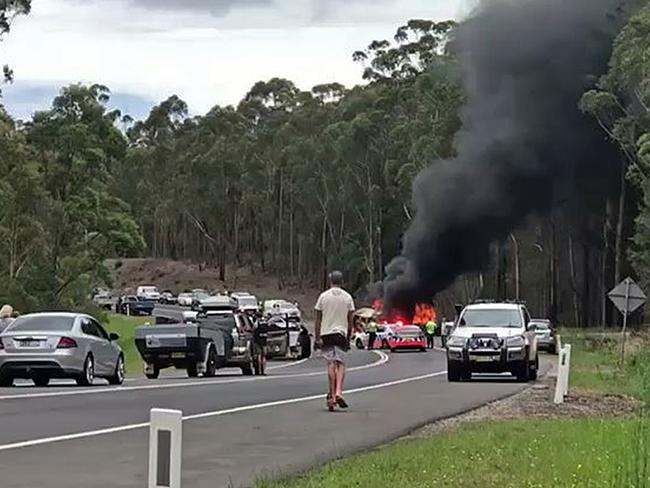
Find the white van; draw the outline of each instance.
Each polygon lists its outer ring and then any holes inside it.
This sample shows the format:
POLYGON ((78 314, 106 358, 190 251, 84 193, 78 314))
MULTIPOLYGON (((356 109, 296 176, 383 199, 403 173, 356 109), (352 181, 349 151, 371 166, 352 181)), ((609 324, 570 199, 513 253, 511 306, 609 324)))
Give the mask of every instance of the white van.
POLYGON ((137 287, 136 293, 137 297, 142 299, 156 301, 160 300, 160 295, 159 290, 154 286, 148 285, 146 286, 141 286, 137 287))

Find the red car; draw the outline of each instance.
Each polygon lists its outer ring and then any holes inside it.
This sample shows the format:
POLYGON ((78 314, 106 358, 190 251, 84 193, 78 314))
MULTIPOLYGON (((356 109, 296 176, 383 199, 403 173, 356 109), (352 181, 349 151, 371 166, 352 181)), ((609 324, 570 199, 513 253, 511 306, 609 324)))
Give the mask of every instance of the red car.
POLYGON ((427 349, 426 338, 420 327, 413 325, 407 325, 409 326, 394 327, 391 334, 388 337, 388 344, 391 351, 392 352, 403 349, 426 351, 427 349))

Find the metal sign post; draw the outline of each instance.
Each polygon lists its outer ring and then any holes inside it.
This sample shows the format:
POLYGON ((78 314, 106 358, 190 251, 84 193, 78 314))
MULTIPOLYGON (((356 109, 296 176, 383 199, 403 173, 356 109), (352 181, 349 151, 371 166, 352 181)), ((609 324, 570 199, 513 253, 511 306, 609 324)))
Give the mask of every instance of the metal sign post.
POLYGON ((177 410, 152 409, 150 413, 149 467, 148 476, 148 488, 181 488, 181 459, 182 437, 182 412, 177 410))
POLYGON ((628 277, 608 293, 608 297, 622 314, 623 320, 620 365, 622 367, 624 363, 625 354, 626 332, 628 315, 636 310, 646 302, 647 298, 645 294, 636 283, 632 279, 628 277))

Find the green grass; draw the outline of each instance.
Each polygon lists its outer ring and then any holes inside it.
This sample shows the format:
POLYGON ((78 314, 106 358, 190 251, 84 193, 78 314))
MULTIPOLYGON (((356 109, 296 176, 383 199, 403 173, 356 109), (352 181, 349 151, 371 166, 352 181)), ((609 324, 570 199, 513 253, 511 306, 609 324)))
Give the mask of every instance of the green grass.
POLYGON ((608 420, 522 421, 466 425, 457 432, 440 435, 430 439, 401 441, 366 454, 335 462, 302 477, 283 481, 259 481, 255 488, 425 488, 429 487, 484 488, 582 487, 597 488, 650 486, 646 474, 635 475, 630 465, 631 452, 647 453, 644 440, 640 445, 638 435, 640 422, 647 428, 647 423, 634 419, 608 420), (640 483, 637 479, 646 477, 646 482, 640 483))
POLYGON ((118 342, 124 352, 126 371, 128 376, 141 376, 143 372, 143 364, 134 342, 135 328, 151 320, 150 318, 126 317, 128 316, 109 314, 105 323, 106 329, 110 332, 114 332, 120 335, 118 342))
POLYGON ((639 396, 642 389, 644 372, 650 363, 650 344, 647 338, 633 337, 628 340, 625 367, 619 368, 620 350, 620 335, 616 334, 601 335, 573 329, 562 331, 562 342, 572 344, 572 352, 570 376, 570 387, 585 390, 611 394, 621 394, 633 396, 639 396))

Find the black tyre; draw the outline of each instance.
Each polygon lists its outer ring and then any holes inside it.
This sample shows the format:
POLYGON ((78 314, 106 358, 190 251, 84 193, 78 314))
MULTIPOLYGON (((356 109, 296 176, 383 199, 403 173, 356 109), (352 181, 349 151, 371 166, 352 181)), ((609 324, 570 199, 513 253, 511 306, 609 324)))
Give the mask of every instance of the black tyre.
POLYGON ((514 374, 518 382, 525 383, 529 382, 530 367, 528 359, 520 361, 514 372, 514 374))
POLYGON ((537 380, 538 376, 539 364, 539 358, 536 354, 535 361, 530 364, 529 369, 529 380, 533 381, 537 380))
POLYGON ((556 344, 552 344, 549 349, 549 353, 553 355, 557 354, 556 344))
POLYGON ((423 352, 427 352, 427 348, 422 348, 418 351, 423 352))
POLYGON ((397 352, 396 351, 396 349, 394 348, 390 348, 390 352, 393 353, 397 352))
POLYGON ((459 382, 461 379, 461 370, 459 366, 457 364, 453 363, 448 363, 447 373, 447 377, 449 382, 459 382))
POLYGON ((95 375, 94 372, 94 361, 92 355, 88 355, 85 360, 82 373, 76 378, 76 381, 79 386, 89 386, 93 384, 95 375))
POLYGON ((205 376, 208 377, 213 377, 216 375, 217 367, 217 356, 215 351, 213 347, 209 347, 209 350, 206 363, 206 367, 205 376))
POLYGON ((461 377, 461 381, 467 382, 471 382, 472 378, 472 374, 471 370, 467 368, 461 367, 461 372, 460 370, 461 377))
POLYGON ((301 350, 300 355, 300 359, 306 359, 310 357, 312 352, 311 342, 310 338, 308 334, 302 334, 300 341, 300 346, 301 350))
POLYGON ((156 365, 153 366, 153 371, 149 372, 146 372, 145 370, 145 375, 147 379, 156 379, 159 377, 160 371, 160 367, 156 365))
POLYGON ((49 384, 50 378, 44 375, 39 375, 33 376, 32 380, 37 387, 45 387, 49 384))
POLYGON ((254 372, 254 371, 252 363, 248 363, 246 364, 241 366, 242 374, 245 376, 253 376, 254 372))
POLYGON ((14 378, 12 376, 8 375, 1 375, 0 378, 0 387, 12 387, 14 382, 14 378))
POLYGON ((114 385, 119 385, 123 384, 125 377, 125 364, 123 356, 122 357, 121 353, 117 360, 115 368, 113 375, 107 378, 109 384, 114 385))
POLYGON ((193 378, 197 377, 198 375, 198 366, 196 362, 193 362, 188 365, 187 370, 188 377, 193 378))

